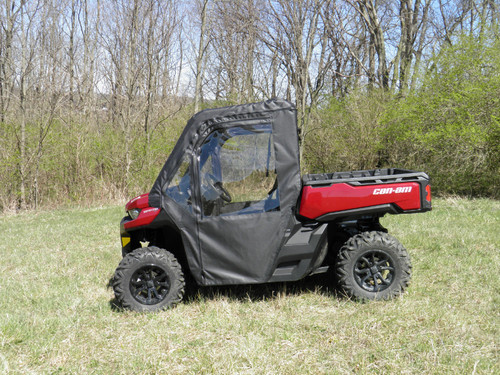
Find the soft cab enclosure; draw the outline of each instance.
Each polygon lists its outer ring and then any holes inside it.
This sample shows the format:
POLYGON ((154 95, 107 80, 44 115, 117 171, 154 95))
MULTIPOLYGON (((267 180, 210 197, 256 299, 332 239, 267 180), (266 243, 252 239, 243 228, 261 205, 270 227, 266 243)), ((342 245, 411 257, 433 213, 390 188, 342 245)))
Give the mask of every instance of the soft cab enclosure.
POLYGON ((171 154, 160 173, 149 195, 149 207, 162 208, 162 219, 177 229, 181 236, 188 264, 194 278, 200 285, 256 283, 269 281, 274 271, 274 264, 285 237, 285 232, 294 216, 294 210, 301 191, 301 184, 298 156, 299 152, 296 122, 296 110, 290 103, 282 100, 273 100, 264 102, 202 111, 190 120, 171 154), (218 183, 226 189, 232 188, 229 197, 217 194, 218 183))

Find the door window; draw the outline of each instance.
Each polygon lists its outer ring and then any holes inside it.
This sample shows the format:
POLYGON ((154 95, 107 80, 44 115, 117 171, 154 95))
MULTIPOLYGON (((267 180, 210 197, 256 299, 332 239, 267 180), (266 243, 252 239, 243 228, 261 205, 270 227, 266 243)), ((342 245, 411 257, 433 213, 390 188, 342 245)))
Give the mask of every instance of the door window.
POLYGON ((249 126, 239 126, 215 130, 206 139, 200 149, 198 162, 200 183, 202 212, 204 216, 237 215, 260 213, 279 210, 279 195, 275 165, 275 156, 272 135, 272 129, 270 124, 249 126))

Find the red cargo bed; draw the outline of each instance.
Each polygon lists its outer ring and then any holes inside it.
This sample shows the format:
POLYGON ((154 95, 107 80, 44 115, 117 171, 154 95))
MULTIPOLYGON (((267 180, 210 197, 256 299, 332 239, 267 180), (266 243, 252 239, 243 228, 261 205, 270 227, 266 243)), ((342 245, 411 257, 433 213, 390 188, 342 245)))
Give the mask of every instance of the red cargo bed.
POLYGON ((298 215, 306 219, 321 221, 345 220, 366 215, 375 215, 382 216, 387 213, 397 214, 429 211, 431 207, 431 200, 429 178, 425 173, 408 170, 390 168, 392 169, 379 169, 348 172, 342 172, 304 175, 302 193, 298 215))

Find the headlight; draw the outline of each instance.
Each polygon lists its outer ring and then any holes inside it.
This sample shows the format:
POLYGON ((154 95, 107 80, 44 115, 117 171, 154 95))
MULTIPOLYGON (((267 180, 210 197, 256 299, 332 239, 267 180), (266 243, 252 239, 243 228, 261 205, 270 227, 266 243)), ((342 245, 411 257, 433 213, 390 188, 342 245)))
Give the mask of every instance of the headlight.
POLYGON ((138 217, 141 211, 141 209, 135 208, 136 209, 129 210, 128 213, 130 217, 134 220, 138 217))

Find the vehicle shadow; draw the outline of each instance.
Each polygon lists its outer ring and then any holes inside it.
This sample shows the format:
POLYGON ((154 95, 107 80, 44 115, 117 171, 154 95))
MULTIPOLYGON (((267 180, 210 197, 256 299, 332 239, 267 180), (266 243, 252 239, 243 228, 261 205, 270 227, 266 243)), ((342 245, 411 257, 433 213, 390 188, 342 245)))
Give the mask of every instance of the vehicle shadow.
MULTIPOLYGON (((218 300, 222 298, 232 301, 243 302, 261 302, 270 301, 289 296, 297 296, 309 293, 314 293, 323 296, 340 299, 346 298, 344 294, 336 288, 332 275, 328 274, 321 274, 308 277, 298 281, 292 282, 281 282, 261 284, 232 285, 228 286, 199 286, 192 279, 186 280, 186 286, 183 300, 180 304, 198 304, 202 302, 218 300)), ((111 309, 116 312, 124 311, 117 299, 113 298, 109 302, 111 309)), ((107 284, 107 289, 112 289, 113 277, 112 275, 107 284)))
POLYGON ((268 301, 289 296, 296 296, 308 293, 314 293, 324 296, 336 298, 342 296, 335 287, 333 280, 325 275, 316 275, 294 282, 281 282, 261 284, 238 285, 226 286, 215 286, 201 287, 193 283, 189 283, 186 287, 184 303, 188 304, 208 300, 213 300, 225 298, 231 301, 248 302, 268 301))

